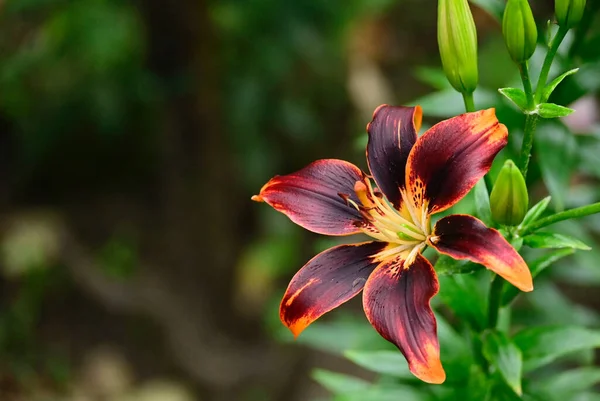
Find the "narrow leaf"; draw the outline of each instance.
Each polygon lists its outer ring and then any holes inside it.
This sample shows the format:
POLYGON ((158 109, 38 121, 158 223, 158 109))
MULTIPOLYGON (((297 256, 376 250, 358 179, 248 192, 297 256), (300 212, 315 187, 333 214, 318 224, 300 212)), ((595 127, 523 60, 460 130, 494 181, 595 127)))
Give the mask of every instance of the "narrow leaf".
POLYGON ((594 367, 584 367, 560 373, 542 381, 537 381, 532 384, 528 392, 537 395, 540 399, 561 400, 569 400, 580 394, 584 391, 597 384, 600 383, 600 368, 594 367))
POLYGON ((557 86, 568 76, 574 74, 578 71, 579 71, 579 68, 575 68, 568 71, 560 75, 548 84, 544 89, 542 95, 542 101, 545 102, 550 96, 557 86))
POLYGON ((547 119, 560 117, 564 117, 570 115, 574 110, 566 107, 551 103, 543 103, 538 105, 536 112, 543 118, 547 118, 547 119))
POLYGON ((400 352, 396 351, 365 351, 349 350, 344 353, 345 357, 356 364, 366 369, 377 373, 389 375, 402 378, 415 378, 410 372, 406 360, 400 352))
POLYGON ((318 369, 314 369, 311 374, 312 378, 333 394, 339 394, 353 392, 369 388, 370 383, 364 380, 351 376, 326 370, 318 369))
POLYGON ((337 395, 334 399, 334 401, 397 401, 401 400, 420 401, 431 401, 432 397, 422 390, 410 386, 397 384, 382 383, 373 386, 367 389, 360 390, 337 395))
POLYGON ((520 350, 505 334, 498 331, 489 331, 483 334, 483 355, 492 366, 496 368, 508 386, 518 395, 522 394, 521 380, 522 370, 522 355, 520 350))
POLYGON ((557 233, 543 232, 537 232, 523 237, 523 244, 532 248, 570 248, 584 250, 590 250, 591 248, 581 241, 573 237, 557 233))
MULTIPOLYGON (((531 262, 528 265, 534 278, 546 268, 563 257, 573 254, 575 252, 573 248, 566 248, 557 250, 547 253, 531 262)), ((520 293, 519 289, 513 286, 505 286, 505 290, 502 297, 502 305, 505 306, 511 303, 520 293)))
POLYGON ((561 357, 577 351, 600 347, 600 331, 592 330, 576 326, 547 326, 545 327, 537 327, 525 329, 518 333, 514 338, 514 342, 521 350, 523 355, 524 371, 527 372, 546 365, 561 357))
POLYGON ((528 110, 528 104, 526 95, 524 91, 520 89, 516 88, 502 88, 498 90, 500 93, 514 104, 521 110, 525 112, 528 110))
POLYGON ((529 209, 518 229, 521 230, 537 220, 543 213, 546 209, 551 199, 551 196, 548 196, 541 200, 529 209))

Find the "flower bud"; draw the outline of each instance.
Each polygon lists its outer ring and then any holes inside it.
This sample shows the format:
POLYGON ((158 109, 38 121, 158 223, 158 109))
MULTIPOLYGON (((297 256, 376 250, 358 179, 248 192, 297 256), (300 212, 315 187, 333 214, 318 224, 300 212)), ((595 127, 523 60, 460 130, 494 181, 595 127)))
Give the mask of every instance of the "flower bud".
POLYGON ((477 38, 475 24, 467 0, 438 0, 438 42, 443 68, 448 80, 455 89, 462 93, 472 93, 476 88, 478 81, 477 56, 477 38))
POLYGON ((568 29, 573 27, 579 23, 582 18, 586 4, 586 0, 555 0, 555 12, 556 16, 559 26, 564 27, 568 29))
POLYGON ((518 225, 523 219, 527 211, 528 205, 528 194, 525 181, 520 171, 515 165, 512 160, 507 160, 501 170, 495 183, 490 196, 490 201, 492 217, 498 223, 511 226, 518 225))
POLYGON ((508 0, 503 17, 502 30, 506 46, 511 57, 515 62, 519 64, 529 59, 535 51, 537 39, 537 30, 531 9, 527 0, 508 0))

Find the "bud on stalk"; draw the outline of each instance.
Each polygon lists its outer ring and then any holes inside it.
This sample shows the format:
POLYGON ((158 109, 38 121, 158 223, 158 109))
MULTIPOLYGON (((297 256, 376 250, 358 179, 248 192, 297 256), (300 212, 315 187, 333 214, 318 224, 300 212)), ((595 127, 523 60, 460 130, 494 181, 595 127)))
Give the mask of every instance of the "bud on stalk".
POLYGON ((490 196, 490 201, 492 217, 495 221, 501 224, 512 226, 518 225, 523 219, 527 211, 529 198, 525 181, 521 173, 512 160, 507 160, 501 170, 495 183, 490 196))
POLYGON ((559 27, 560 26, 569 29, 573 27, 579 23, 582 18, 586 4, 586 0, 555 0, 555 12, 559 27))
POLYGON ((517 64, 521 64, 529 59, 535 51, 537 39, 537 30, 531 9, 527 0, 508 0, 503 17, 502 30, 506 46, 511 57, 517 64))
POLYGON ((477 55, 477 40, 475 24, 467 0, 438 0, 438 42, 443 69, 451 85, 458 91, 464 94, 471 94, 475 89, 478 82, 477 55))

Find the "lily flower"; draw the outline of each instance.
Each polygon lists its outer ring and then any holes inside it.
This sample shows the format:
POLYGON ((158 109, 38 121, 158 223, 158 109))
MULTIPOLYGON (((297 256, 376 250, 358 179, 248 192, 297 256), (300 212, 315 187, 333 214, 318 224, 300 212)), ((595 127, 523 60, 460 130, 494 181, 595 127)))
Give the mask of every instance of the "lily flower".
POLYGON ((280 315, 282 321, 296 337, 309 325, 324 314, 352 298, 363 290, 363 309, 369 321, 382 337, 396 345, 406 358, 411 372, 426 383, 442 383, 446 376, 440 360, 436 320, 430 305, 431 298, 437 294, 439 287, 437 277, 432 265, 420 252, 427 246, 456 259, 466 259, 483 265, 523 291, 531 291, 533 287, 530 271, 522 258, 497 230, 486 227, 484 223, 472 216, 455 214, 443 217, 431 228, 431 216, 447 209, 462 199, 489 170, 495 156, 507 143, 507 128, 497 121, 494 109, 463 114, 436 124, 417 139, 417 133, 421 126, 422 112, 420 107, 398 107, 383 105, 375 110, 372 121, 367 125, 368 136, 367 159, 372 178, 350 162, 334 159, 319 160, 292 174, 274 177, 252 199, 269 205, 288 216, 295 223, 315 233, 336 236, 364 233, 375 240, 356 244, 335 246, 317 255, 301 268, 292 279, 281 302, 280 315), (375 181, 377 187, 373 188, 370 178, 375 181))

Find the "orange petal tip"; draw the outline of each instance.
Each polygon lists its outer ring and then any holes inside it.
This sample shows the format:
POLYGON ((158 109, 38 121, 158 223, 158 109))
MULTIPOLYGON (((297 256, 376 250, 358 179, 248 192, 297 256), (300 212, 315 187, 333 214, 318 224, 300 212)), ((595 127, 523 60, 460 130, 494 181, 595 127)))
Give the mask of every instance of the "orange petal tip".
POLYGON ((440 361, 435 362, 430 366, 418 365, 420 366, 411 366, 410 369, 413 374, 418 378, 423 381, 432 384, 440 384, 444 382, 446 378, 446 374, 444 370, 440 361))
POLYGON ((259 195, 253 195, 251 198, 252 201, 259 202, 264 202, 264 199, 259 195))
POLYGON ((308 325, 301 323, 303 322, 298 322, 289 326, 286 325, 293 335, 294 336, 294 340, 297 340, 299 336, 304 330, 307 326, 308 325))

